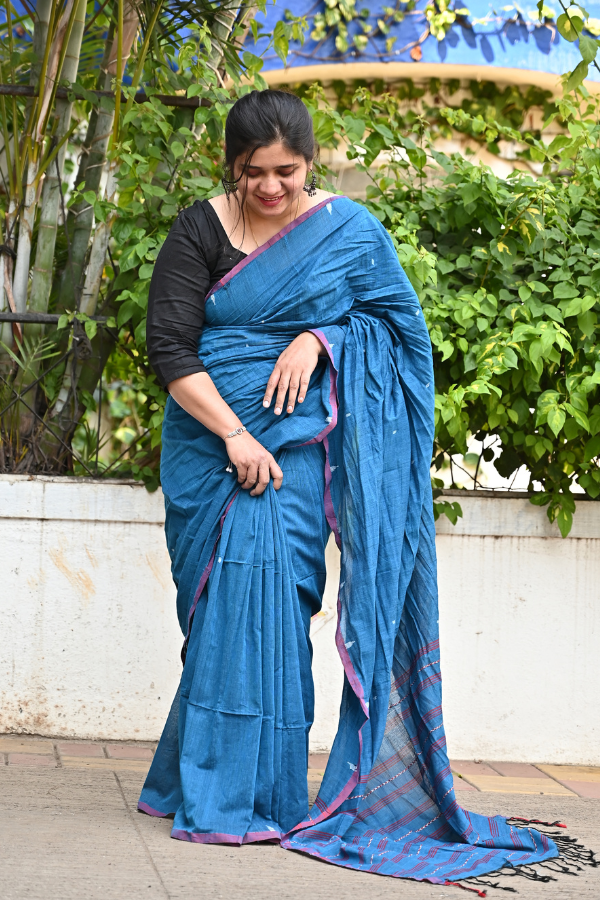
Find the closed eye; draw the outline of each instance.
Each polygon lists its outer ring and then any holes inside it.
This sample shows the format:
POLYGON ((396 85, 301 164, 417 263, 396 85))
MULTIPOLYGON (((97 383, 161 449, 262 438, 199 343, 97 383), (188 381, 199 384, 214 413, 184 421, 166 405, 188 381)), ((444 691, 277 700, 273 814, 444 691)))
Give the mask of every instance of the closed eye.
MULTIPOLYGON (((275 171, 283 177, 286 177, 292 174, 297 169, 297 165, 291 164, 292 165, 278 167, 275 171)), ((259 176, 263 174, 263 170, 257 167, 249 166, 247 170, 248 176, 253 178, 259 176)))

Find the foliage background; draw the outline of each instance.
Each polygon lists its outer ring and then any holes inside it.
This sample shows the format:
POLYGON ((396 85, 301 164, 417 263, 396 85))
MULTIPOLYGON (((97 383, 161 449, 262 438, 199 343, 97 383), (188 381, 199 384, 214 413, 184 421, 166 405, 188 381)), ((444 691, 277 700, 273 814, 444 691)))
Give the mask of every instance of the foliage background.
MULTIPOLYGON (((504 478, 526 465, 535 503, 547 504, 549 515, 567 535, 575 506, 574 488, 595 499, 600 495, 600 363, 598 333, 600 289, 600 154, 598 106, 581 85, 582 71, 567 75, 563 100, 556 102, 541 91, 478 85, 460 105, 450 106, 455 84, 430 84, 430 94, 442 91, 450 103, 434 111, 417 104, 407 110, 406 98, 420 99, 410 82, 390 94, 383 85, 334 84, 335 99, 318 84, 295 86, 312 113, 317 139, 323 148, 344 142, 349 157, 370 180, 365 204, 392 234, 400 259, 419 295, 432 339, 436 377, 436 440, 433 464, 438 471, 452 454, 466 454, 471 435, 483 442, 482 458, 488 460, 501 448, 495 466, 504 478), (517 142, 520 158, 542 174, 516 171, 506 180, 458 155, 447 156, 435 150, 437 136, 465 132, 494 152, 502 140, 517 142), (562 131, 549 145, 525 125, 531 107, 542 109, 547 123, 555 119, 562 131)), ((150 490, 158 486, 160 434, 165 397, 149 366, 144 338, 148 290, 155 258, 179 210, 220 190, 224 121, 231 102, 246 91, 267 86, 260 75, 261 60, 247 51, 219 72, 210 62, 211 31, 203 24, 190 28, 186 39, 148 54, 142 76, 149 101, 127 108, 114 150, 116 190, 112 197, 74 189, 68 204, 91 207, 96 224, 112 221, 110 253, 102 274, 100 308, 115 320, 101 383, 86 395, 86 411, 72 439, 75 449, 107 474, 143 478, 150 490), (194 110, 166 107, 158 96, 178 91, 201 98, 203 105, 194 110)), ((289 22, 270 38, 282 58, 299 23, 289 22)), ((460 506, 438 499, 436 510, 456 520, 460 506)), ((333 187, 333 173, 318 165, 322 186, 333 187)), ((65 265, 66 247, 59 239, 56 266, 65 265)), ((85 106, 85 84, 81 85, 79 102, 85 106)))

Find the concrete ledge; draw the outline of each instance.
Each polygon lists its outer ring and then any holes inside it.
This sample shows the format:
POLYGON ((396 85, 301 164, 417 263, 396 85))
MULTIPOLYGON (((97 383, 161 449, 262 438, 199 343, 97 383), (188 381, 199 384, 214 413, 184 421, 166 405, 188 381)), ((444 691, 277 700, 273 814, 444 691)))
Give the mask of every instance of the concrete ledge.
POLYGON ((0 515, 6 519, 25 519, 106 522, 138 522, 163 524, 165 516, 162 492, 149 493, 143 483, 128 480, 63 477, 0 475, 0 515))
MULTIPOLYGON (((535 537, 562 538, 556 522, 551 523, 547 516, 547 507, 540 507, 531 503, 528 494, 505 492, 445 490, 442 498, 452 502, 459 501, 464 515, 453 525, 446 516, 441 516, 436 523, 436 533, 455 536, 535 537)), ((600 538, 600 502, 582 497, 576 500, 576 512, 574 516, 573 526, 568 538, 600 538)))
MULTIPOLYGON (((358 62, 338 63, 322 63, 267 70, 260 73, 270 86, 304 82, 363 79, 391 81, 403 79, 411 79, 420 83, 432 78, 486 81, 493 81, 500 85, 521 85, 527 87, 535 85, 549 91, 556 96, 561 96, 560 75, 545 71, 499 66, 438 62, 358 62)), ((600 83, 592 78, 583 83, 592 94, 600 91, 600 83)))

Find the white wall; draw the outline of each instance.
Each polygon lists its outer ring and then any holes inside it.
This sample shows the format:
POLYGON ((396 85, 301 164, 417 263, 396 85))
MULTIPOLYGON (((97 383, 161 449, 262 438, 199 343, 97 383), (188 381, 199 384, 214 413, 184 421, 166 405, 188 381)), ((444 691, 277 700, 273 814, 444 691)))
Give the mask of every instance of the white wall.
MULTIPOLYGON (((140 484, 0 475, 0 730, 107 739, 155 739, 159 734, 178 681, 181 638, 175 615, 174 594, 162 529, 163 513, 161 492, 150 496, 140 484)), ((600 655, 597 651, 600 609, 600 503, 580 501, 571 538, 563 540, 542 510, 524 499, 462 493, 460 501, 465 515, 454 529, 444 518, 437 524, 445 720, 451 757, 600 765, 600 655)), ((334 645, 338 555, 333 543, 328 549, 329 577, 323 612, 313 623, 316 719, 311 738, 312 749, 328 749, 335 732, 343 676, 334 645)))
POLYGON ((181 636, 174 612, 175 597, 162 525, 164 518, 162 496, 148 494, 143 486, 62 479, 0 476, 0 731, 22 731, 42 734, 122 739, 152 739, 159 735, 177 685, 181 636))

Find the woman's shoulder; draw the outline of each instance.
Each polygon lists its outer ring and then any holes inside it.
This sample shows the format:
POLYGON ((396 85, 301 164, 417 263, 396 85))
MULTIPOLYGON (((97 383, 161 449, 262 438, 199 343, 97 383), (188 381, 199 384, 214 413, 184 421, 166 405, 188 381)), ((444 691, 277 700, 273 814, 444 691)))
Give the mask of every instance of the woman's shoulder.
POLYGON ((210 214, 211 206, 208 200, 205 199, 201 200, 196 200, 191 206, 183 208, 179 213, 176 221, 197 226, 202 226, 211 220, 210 214))
POLYGON ((218 215, 208 199, 194 201, 192 205, 181 210, 178 215, 171 229, 172 236, 183 233, 205 250, 209 250, 215 242, 222 242, 221 228, 218 215))
POLYGON ((352 199, 342 194, 327 194, 327 192, 321 192, 326 195, 324 199, 328 198, 336 201, 336 205, 339 211, 344 213, 348 219, 352 219, 355 225, 359 224, 371 231, 377 231, 382 227, 379 221, 363 204, 352 199))

